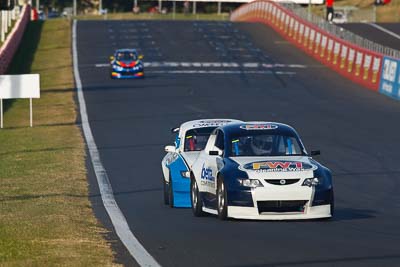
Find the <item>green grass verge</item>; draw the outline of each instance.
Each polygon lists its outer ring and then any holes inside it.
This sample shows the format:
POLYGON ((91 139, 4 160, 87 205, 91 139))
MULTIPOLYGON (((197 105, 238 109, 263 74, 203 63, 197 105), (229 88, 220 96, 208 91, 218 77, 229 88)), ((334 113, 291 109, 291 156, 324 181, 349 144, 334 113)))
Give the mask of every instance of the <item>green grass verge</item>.
POLYGON ((88 20, 102 20, 106 19, 113 20, 229 20, 229 14, 227 13, 215 14, 217 13, 207 14, 202 13, 194 14, 188 14, 176 13, 175 15, 171 13, 167 14, 154 14, 146 13, 134 14, 131 12, 127 12, 125 13, 110 13, 106 15, 86 15, 78 16, 79 19, 88 20))
POLYGON ((112 266, 114 258, 110 245, 104 238, 106 231, 94 217, 88 194, 88 183, 86 178, 85 153, 84 142, 79 128, 76 124, 77 113, 74 98, 74 89, 71 54, 71 24, 65 20, 49 20, 45 22, 31 22, 26 31, 20 48, 10 69, 10 73, 41 73, 41 98, 33 101, 34 127, 29 129, 29 101, 25 99, 8 102, 4 120, 5 128, 0 131, 0 266, 112 266))

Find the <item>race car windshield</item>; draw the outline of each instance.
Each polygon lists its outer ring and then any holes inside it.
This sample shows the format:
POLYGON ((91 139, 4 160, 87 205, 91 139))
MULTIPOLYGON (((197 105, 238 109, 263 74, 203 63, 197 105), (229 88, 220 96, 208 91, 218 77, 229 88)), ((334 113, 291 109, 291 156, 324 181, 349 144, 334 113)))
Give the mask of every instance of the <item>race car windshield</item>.
POLYGON ((231 151, 230 155, 233 157, 252 156, 294 156, 305 155, 302 149, 302 146, 297 138, 298 137, 291 136, 268 134, 262 134, 252 134, 240 136, 233 137, 230 141, 231 145, 231 151))
POLYGON ((137 57, 135 53, 133 52, 118 52, 116 56, 116 60, 121 61, 133 61, 137 60, 137 57))
POLYGON ((216 127, 206 127, 202 128, 192 129, 187 131, 185 136, 184 149, 185 152, 192 151, 200 151, 204 149, 211 133, 216 127))

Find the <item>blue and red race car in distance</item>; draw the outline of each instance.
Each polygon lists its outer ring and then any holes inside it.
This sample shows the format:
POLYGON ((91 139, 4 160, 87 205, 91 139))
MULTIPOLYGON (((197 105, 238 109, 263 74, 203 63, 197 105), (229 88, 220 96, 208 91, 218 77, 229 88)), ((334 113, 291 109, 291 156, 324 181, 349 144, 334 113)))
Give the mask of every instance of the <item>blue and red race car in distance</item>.
POLYGON ((139 55, 135 49, 119 49, 115 51, 114 55, 110 57, 111 73, 111 79, 141 78, 145 77, 144 76, 144 68, 142 60, 144 55, 139 55))

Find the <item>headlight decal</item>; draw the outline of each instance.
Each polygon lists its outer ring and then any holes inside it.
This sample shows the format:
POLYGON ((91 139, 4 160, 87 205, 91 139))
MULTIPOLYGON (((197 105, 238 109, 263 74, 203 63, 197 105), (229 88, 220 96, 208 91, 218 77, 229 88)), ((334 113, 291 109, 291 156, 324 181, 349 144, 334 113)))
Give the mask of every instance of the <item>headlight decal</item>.
POLYGON ((311 187, 314 186, 318 186, 321 182, 319 178, 315 177, 311 178, 306 178, 303 183, 302 186, 307 186, 311 187))
POLYGON ((120 66, 116 65, 113 65, 113 69, 117 71, 123 71, 124 68, 120 66))
POLYGON ((238 178, 238 181, 241 186, 252 188, 263 187, 263 186, 260 180, 256 179, 246 179, 238 178))

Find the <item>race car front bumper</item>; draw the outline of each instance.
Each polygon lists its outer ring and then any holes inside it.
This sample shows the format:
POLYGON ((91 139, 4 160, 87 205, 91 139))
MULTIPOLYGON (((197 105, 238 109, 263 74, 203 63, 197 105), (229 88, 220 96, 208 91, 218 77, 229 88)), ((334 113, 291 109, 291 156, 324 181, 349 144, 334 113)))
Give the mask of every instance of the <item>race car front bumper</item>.
POLYGON ((259 213, 259 209, 256 207, 246 207, 232 206, 228 206, 228 217, 239 219, 264 220, 297 220, 308 219, 327 218, 331 217, 331 209, 330 205, 322 205, 320 206, 306 206, 304 212, 288 212, 284 213, 272 212, 259 213))
POLYGON ((113 72, 111 73, 111 77, 115 79, 128 79, 143 78, 144 76, 144 72, 142 71, 140 72, 129 72, 131 73, 125 72, 113 72))
MULTIPOLYGON (((326 201, 317 205, 313 205, 316 187, 312 187, 295 185, 289 185, 287 186, 274 186, 251 189, 245 191, 241 190, 239 195, 237 190, 228 191, 228 217, 240 219, 269 220, 295 220, 308 219, 327 218, 331 217, 331 208, 330 201, 326 201), (240 204, 239 203, 235 196, 241 196, 242 201, 244 195, 248 195, 246 203, 240 204)), ((326 194, 327 198, 330 198, 330 194, 326 194)))

